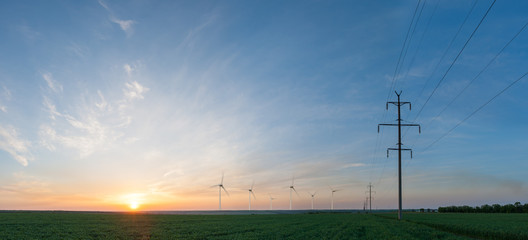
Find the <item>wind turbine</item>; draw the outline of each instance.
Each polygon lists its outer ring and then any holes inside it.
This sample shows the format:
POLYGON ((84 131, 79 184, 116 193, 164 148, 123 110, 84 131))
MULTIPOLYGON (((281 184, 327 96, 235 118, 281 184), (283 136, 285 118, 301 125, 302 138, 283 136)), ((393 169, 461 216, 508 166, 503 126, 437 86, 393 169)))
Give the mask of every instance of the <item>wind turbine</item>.
POLYGON ((272 205, 272 201, 277 198, 274 198, 270 195, 272 194, 269 194, 270 204, 270 210, 273 210, 272 205))
POLYGON ((313 193, 313 194, 309 192, 309 193, 311 196, 311 209, 314 210, 314 198, 316 194, 316 192, 313 193))
POLYGON ((248 189, 249 201, 249 212, 251 209, 251 196, 252 194, 255 199, 256 200, 255 194, 254 194, 253 190, 254 182, 253 182, 250 189, 248 189))
POLYGON ((292 177, 292 184, 289 186, 290 190, 290 201, 289 210, 292 210, 292 189, 298 196, 298 194, 294 187, 294 177, 292 177))
POLYGON ((331 190, 332 195, 331 196, 331 210, 335 209, 334 208, 334 199, 333 201, 334 193, 341 190, 339 189, 333 189, 330 185, 329 187, 331 190))
POLYGON ((221 195, 222 189, 223 189, 225 193, 229 196, 229 194, 225 188, 223 184, 224 174, 222 173, 221 183, 217 185, 213 185, 212 187, 214 187, 218 186, 219 188, 219 210, 221 210, 221 195))

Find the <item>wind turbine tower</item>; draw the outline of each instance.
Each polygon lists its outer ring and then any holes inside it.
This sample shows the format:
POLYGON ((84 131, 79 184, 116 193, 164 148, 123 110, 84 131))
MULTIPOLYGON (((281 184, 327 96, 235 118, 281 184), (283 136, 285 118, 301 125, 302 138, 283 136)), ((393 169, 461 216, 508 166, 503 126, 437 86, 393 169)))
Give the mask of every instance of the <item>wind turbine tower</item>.
POLYGON ((269 194, 270 204, 270 210, 273 210, 272 203, 273 200, 277 198, 274 198, 270 195, 272 194, 269 194))
POLYGON ((221 195, 222 189, 223 189, 225 193, 229 196, 229 194, 225 188, 223 184, 224 174, 222 174, 221 183, 217 185, 213 185, 212 187, 214 187, 218 186, 219 188, 219 210, 221 210, 221 195))
POLYGON ((252 194, 255 200, 256 200, 255 194, 254 194, 253 190, 254 182, 253 182, 250 189, 248 189, 249 199, 249 211, 251 211, 251 196, 252 194))
POLYGON ((331 198, 331 210, 335 209, 334 208, 334 193, 341 190, 337 189, 334 189, 330 186, 329 186, 331 190, 331 195, 332 193, 331 198))
POLYGON ((312 193, 314 194, 310 193, 309 193, 311 196, 311 209, 314 210, 314 198, 316 194, 316 192, 312 193))
POLYGON ((290 188, 290 199, 289 206, 289 210, 292 210, 292 191, 293 191, 297 194, 298 194, 294 187, 294 178, 292 178, 292 183, 289 188, 290 188))

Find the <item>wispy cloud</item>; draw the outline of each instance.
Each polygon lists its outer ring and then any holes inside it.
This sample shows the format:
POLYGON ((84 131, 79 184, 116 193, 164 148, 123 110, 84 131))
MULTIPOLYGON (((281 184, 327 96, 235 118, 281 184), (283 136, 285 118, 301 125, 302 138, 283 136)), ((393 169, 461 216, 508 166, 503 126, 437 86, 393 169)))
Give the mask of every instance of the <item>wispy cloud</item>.
POLYGON ((41 144, 52 152, 56 149, 55 144, 57 143, 66 147, 77 149, 79 152, 81 157, 85 157, 94 152, 96 148, 105 149, 109 134, 112 134, 112 130, 102 124, 94 111, 87 109, 87 112, 91 113, 84 116, 75 117, 65 113, 60 113, 48 98, 44 98, 43 104, 51 114, 52 124, 45 124, 41 125, 39 133, 41 140, 41 144))
POLYGON ((66 46, 65 48, 77 56, 83 58, 89 53, 88 49, 85 48, 87 47, 84 47, 74 42, 73 42, 69 44, 71 45, 66 46))
POLYGON ((130 75, 131 77, 131 75, 135 69, 134 67, 129 64, 125 64, 124 63, 123 68, 129 77, 130 75))
MULTIPOLYGON (((75 149, 80 152, 80 157, 86 157, 98 150, 103 150, 112 149, 119 139, 121 144, 131 144, 139 139, 134 136, 127 136, 124 130, 132 121, 132 116, 129 115, 129 111, 132 107, 134 101, 144 99, 144 93, 149 90, 137 81, 129 81, 125 82, 122 90, 122 98, 112 101, 107 100, 101 90, 97 90, 95 96, 91 98, 87 105, 77 106, 67 105, 63 107, 71 107, 77 111, 71 112, 64 109, 60 109, 56 106, 51 98, 44 96, 42 103, 44 110, 49 113, 50 123, 41 124, 39 132, 41 146, 46 148, 51 151, 55 151, 58 146, 75 149), (116 107, 119 111, 115 111, 116 107)), ((48 79, 50 89, 56 88, 56 85, 52 78, 48 76, 44 79, 48 79)), ((130 65, 126 65, 126 76, 130 77, 134 69, 130 65)))
POLYGON ((11 93, 7 87, 3 86, 3 90, 0 94, 0 111, 7 113, 7 107, 3 104, 4 100, 6 102, 11 100, 11 93))
POLYGON ((16 26, 16 31, 17 31, 22 35, 24 36, 26 40, 33 41, 37 39, 40 35, 40 33, 29 26, 25 24, 21 24, 21 25, 16 26))
POLYGON ((106 2, 102 1, 104 0, 99 0, 98 3, 104 8, 109 11, 110 11, 109 7, 107 6, 106 2))
POLYGON ((130 37, 134 32, 133 25, 137 22, 133 20, 126 20, 117 18, 113 13, 113 11, 111 10, 106 2, 102 0, 99 0, 98 3, 105 9, 109 12, 110 16, 110 21, 119 25, 121 29, 126 33, 127 37, 130 37))
POLYGON ((30 143, 27 141, 19 138, 17 131, 14 127, 9 127, 5 128, 0 125, 0 149, 5 151, 11 155, 17 161, 24 166, 28 166, 28 160, 31 159, 29 149, 30 143))
POLYGON ((44 106, 46 111, 50 114, 50 119, 55 120, 56 116, 61 116, 61 114, 57 111, 56 107, 51 101, 48 97, 44 96, 43 103, 44 106))
POLYGON ((123 90, 125 97, 130 101, 134 100, 135 99, 142 99, 144 98, 143 93, 149 90, 149 89, 143 86, 137 82, 135 81, 131 81, 133 82, 129 82, 124 86, 127 86, 123 90))
POLYGON ((129 37, 134 33, 133 24, 137 23, 136 22, 132 20, 122 20, 115 17, 111 17, 110 20, 115 23, 119 25, 121 29, 125 32, 128 37, 129 37))
POLYGON ((57 93, 62 92, 63 90, 63 86, 55 80, 53 78, 51 73, 45 72, 47 73, 42 73, 42 77, 46 82, 49 88, 53 91, 57 93))
POLYGON ((190 29, 187 33, 187 34, 181 43, 176 47, 177 49, 188 48, 193 48, 197 39, 197 38, 200 34, 202 32, 216 20, 217 16, 215 15, 210 15, 204 22, 199 25, 195 27, 190 29))
POLYGON ((367 165, 363 163, 349 163, 351 164, 347 164, 343 166, 341 167, 343 168, 350 168, 363 167, 367 165))
POLYGON ((109 104, 108 103, 105 99, 105 98, 100 90, 97 91, 99 98, 100 96, 100 102, 96 103, 95 104, 98 109, 102 111, 104 111, 109 108, 109 104))
POLYGON ((4 187, 3 189, 14 192, 26 194, 32 194, 45 193, 50 192, 49 183, 43 180, 33 176, 31 176, 23 172, 16 172, 12 174, 15 182, 11 184, 4 187))

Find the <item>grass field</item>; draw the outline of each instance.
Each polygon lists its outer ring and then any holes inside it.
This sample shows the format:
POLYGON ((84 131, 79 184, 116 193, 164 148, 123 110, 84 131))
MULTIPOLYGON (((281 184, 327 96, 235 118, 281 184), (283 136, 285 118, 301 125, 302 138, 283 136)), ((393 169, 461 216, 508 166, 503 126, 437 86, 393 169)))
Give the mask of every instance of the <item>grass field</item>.
POLYGON ((102 213, 43 212, 1 212, 0 217, 0 239, 469 239, 473 238, 506 239, 528 239, 528 214, 406 214, 406 221, 397 221, 394 214, 284 214, 262 215, 172 215, 150 214, 102 213))
MULTIPOLYGON (((481 239, 508 239, 512 240, 519 239, 528 239, 528 214, 511 214, 493 213, 489 214, 483 213, 447 213, 425 214, 415 213, 417 214, 406 214, 405 217, 406 221, 436 228, 437 229, 474 237, 481 239)), ((396 216, 388 215, 388 216, 396 220, 396 216)))

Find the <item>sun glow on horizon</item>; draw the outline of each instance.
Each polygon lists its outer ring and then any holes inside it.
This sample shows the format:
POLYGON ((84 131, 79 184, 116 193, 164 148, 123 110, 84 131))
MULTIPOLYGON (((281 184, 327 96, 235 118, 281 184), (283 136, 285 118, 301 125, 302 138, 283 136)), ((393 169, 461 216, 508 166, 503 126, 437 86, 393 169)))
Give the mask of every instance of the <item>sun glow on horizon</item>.
POLYGON ((135 210, 141 205, 136 201, 131 201, 129 204, 129 208, 133 210, 135 210))

